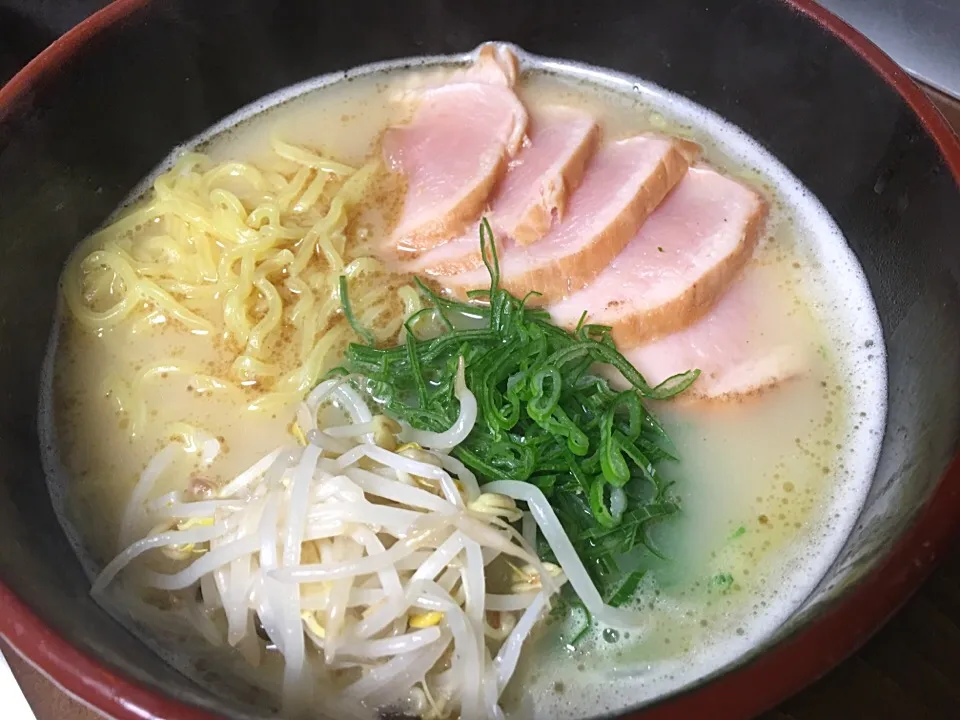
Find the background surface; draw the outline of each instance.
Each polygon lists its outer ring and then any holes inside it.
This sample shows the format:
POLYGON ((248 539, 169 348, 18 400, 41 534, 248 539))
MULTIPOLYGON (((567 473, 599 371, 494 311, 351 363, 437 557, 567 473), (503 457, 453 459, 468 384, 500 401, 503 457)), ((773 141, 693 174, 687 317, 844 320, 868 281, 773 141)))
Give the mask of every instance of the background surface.
MULTIPOLYGON (((765 716, 762 720, 944 720, 960 717, 960 540, 914 598, 866 646, 821 680, 765 716)), ((104 0, 0 0, 0 85, 61 34, 105 4, 104 0)), ((954 39, 944 49, 926 42, 931 38, 921 28, 913 33, 914 41, 898 40, 899 45, 888 45, 882 33, 875 33, 876 27, 888 27, 897 17, 900 0, 824 0, 823 4, 832 7, 862 28, 909 69, 944 87, 928 68, 960 60, 960 24, 946 27, 954 39)), ((38 720, 91 720, 98 715, 67 697, 7 648, 2 648, 38 720)), ((930 89, 931 95, 960 133, 960 102, 930 89)), ((960 17, 960 0, 918 0, 917 6, 936 5, 939 13, 950 3, 960 17)), ((960 74, 954 78, 960 86, 960 74)))

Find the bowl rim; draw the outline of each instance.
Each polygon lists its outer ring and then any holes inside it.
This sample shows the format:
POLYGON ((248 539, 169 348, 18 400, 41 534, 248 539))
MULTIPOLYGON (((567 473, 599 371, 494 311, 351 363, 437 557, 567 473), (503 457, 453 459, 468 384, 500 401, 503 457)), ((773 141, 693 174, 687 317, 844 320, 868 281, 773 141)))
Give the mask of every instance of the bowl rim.
MULTIPOLYGON (((637 720, 662 720, 751 717, 770 708, 825 674, 863 644, 913 594, 935 565, 960 527, 960 453, 956 454, 922 510, 879 567, 838 600, 836 605, 757 657, 698 685, 626 715, 637 720)), ((118 720, 140 720, 176 717, 181 720, 215 720, 217 715, 158 693, 105 666, 61 637, 0 579, 0 639, 60 689, 84 705, 118 720)), ((960 139, 931 100, 902 68, 857 30, 813 0, 782 0, 800 15, 812 20, 859 55, 911 108, 936 144, 960 189, 960 139)), ((0 121, 12 106, 48 74, 71 59, 80 47, 100 32, 148 4, 151 0, 115 0, 59 37, 0 88, 0 121)))

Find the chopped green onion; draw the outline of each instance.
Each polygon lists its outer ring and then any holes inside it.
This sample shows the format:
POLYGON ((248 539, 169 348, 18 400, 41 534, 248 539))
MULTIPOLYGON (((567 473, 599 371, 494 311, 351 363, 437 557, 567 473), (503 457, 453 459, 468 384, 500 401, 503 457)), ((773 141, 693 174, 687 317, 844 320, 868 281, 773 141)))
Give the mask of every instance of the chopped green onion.
POLYGON ((638 586, 645 576, 646 572, 641 570, 629 573, 614 593, 606 603, 614 607, 619 607, 633 598, 636 594, 638 586))
POLYGON ((725 594, 729 592, 734 584, 734 579, 731 573, 720 573, 712 576, 711 583, 712 587, 716 588, 720 593, 725 594))
POLYGON ((620 581, 616 597, 638 583, 641 576, 622 576, 616 559, 640 545, 661 556, 649 537, 649 526, 679 511, 667 494, 669 485, 659 477, 658 464, 677 457, 666 432, 644 404, 644 400, 671 398, 693 384, 700 372, 692 369, 652 387, 615 347, 608 327, 589 323, 585 312, 572 334, 552 324, 546 311, 526 306, 534 292, 519 300, 500 287, 500 265, 492 229, 485 219, 480 224, 481 255, 490 277, 489 289, 467 293, 474 300, 463 302, 445 298, 417 278, 417 288, 430 305, 407 319, 405 340, 399 347, 377 349, 368 331, 358 327, 347 298, 345 278, 341 278, 341 298, 346 316, 354 330, 367 344, 351 344, 346 351, 344 366, 352 375, 366 378, 363 389, 385 414, 423 430, 442 432, 454 422, 460 410, 453 383, 461 356, 464 360, 466 384, 476 397, 479 415, 470 435, 450 453, 476 473, 481 483, 504 478, 530 482, 543 489, 572 543, 598 585, 606 589, 620 581), (432 311, 445 328, 441 336, 421 339, 413 332, 415 320, 432 311), (618 371, 631 386, 622 392, 614 389, 600 370, 603 365, 618 371))
POLYGON ((366 344, 371 346, 375 345, 375 338, 369 331, 359 325, 354 315, 349 297, 347 285, 347 279, 344 275, 339 277, 339 294, 342 308, 345 316, 349 324, 353 330, 366 344))

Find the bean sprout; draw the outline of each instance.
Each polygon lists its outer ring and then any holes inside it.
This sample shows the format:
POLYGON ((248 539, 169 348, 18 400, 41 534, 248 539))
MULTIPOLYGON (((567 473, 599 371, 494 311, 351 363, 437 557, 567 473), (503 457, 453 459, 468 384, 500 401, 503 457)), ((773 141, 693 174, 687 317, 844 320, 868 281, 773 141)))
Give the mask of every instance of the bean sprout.
MULTIPOLYGON (((297 714, 320 700, 354 714, 391 708, 415 713, 428 695, 442 698, 443 714, 491 720, 503 716, 498 700, 516 669, 520 652, 565 576, 555 567, 541 562, 530 543, 533 522, 542 523, 534 497, 504 482, 505 493, 480 492, 475 476, 457 460, 441 452, 452 447, 448 440, 470 432, 473 394, 461 386, 461 415, 441 441, 420 437, 427 449, 393 451, 374 443, 382 429, 359 394, 341 380, 323 382, 303 403, 296 419, 306 425, 306 447, 278 447, 222 486, 211 499, 199 499, 181 491, 146 502, 158 476, 169 468, 179 448, 171 443, 150 461, 137 486, 125 517, 126 546, 98 577, 93 590, 99 595, 118 577, 130 586, 181 593, 180 612, 209 642, 232 646, 252 663, 259 663, 270 643, 284 658, 282 695, 286 711, 297 714), (350 417, 352 426, 317 427, 319 405, 331 399, 350 417), (492 576, 488 571, 501 558, 524 568, 524 582, 496 582, 490 577, 510 577, 509 566, 492 576), (146 561, 156 549, 164 551, 175 564, 162 570, 153 564, 127 576, 125 571, 146 561), (523 534, 509 524, 522 516, 511 496, 531 503, 523 534), (165 522, 138 540, 135 533, 146 516, 165 522), (499 614, 500 640, 491 636, 487 613, 499 614)), ((550 542, 551 527, 539 527, 550 542)))

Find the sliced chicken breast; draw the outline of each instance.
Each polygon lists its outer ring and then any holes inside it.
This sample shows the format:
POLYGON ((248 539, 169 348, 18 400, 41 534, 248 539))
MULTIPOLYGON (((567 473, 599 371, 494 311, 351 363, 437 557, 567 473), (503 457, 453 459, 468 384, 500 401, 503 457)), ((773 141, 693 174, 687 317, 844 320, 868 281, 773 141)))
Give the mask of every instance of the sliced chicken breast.
MULTIPOLYGON (((531 119, 529 139, 510 166, 489 208, 484 214, 491 224, 497 237, 509 239, 519 244, 529 244, 542 238, 556 222, 562 221, 570 197, 579 185, 587 163, 595 152, 599 136, 599 126, 588 113, 565 106, 555 106, 544 109, 531 119)), ((422 253, 404 267, 406 271, 431 275, 450 275, 475 269, 482 264, 479 252, 479 228, 473 225, 465 235, 422 253)))
POLYGON ((612 335, 619 347, 632 347, 689 326, 711 309, 735 279, 753 252, 765 215, 765 204, 759 195, 751 189, 705 166, 689 169, 685 177, 648 219, 623 251, 586 287, 552 306, 550 310, 556 324, 572 329, 586 309, 590 322, 613 327, 612 335))
POLYGON ((478 82, 503 85, 510 88, 514 86, 519 75, 519 64, 516 55, 508 45, 502 43, 491 42, 482 44, 477 50, 475 60, 468 66, 451 71, 449 67, 427 67, 415 72, 404 75, 397 86, 393 88, 395 95, 402 97, 409 92, 415 94, 424 90, 457 82, 478 82))
MULTIPOLYGON (((563 222, 557 224, 538 242, 525 246, 507 239, 497 238, 501 285, 520 298, 532 290, 542 293, 539 303, 556 302, 588 285, 631 240, 643 223, 669 192, 683 177, 700 149, 694 144, 682 140, 654 135, 641 135, 609 144, 599 150, 587 167, 581 185, 573 195, 563 222)), ((487 286, 489 282, 486 269, 482 267, 453 276, 435 278, 457 294, 487 286)))
POLYGON ((527 111, 511 89, 516 76, 515 60, 510 52, 493 46, 484 46, 474 67, 456 74, 446 84, 408 92, 417 104, 410 124, 388 128, 382 140, 383 155, 391 170, 402 174, 407 184, 407 191, 399 221, 391 236, 393 246, 400 251, 424 250, 464 233, 469 225, 476 221, 491 192, 505 170, 509 159, 520 149, 527 126, 527 111))
POLYGON ((749 268, 710 313, 690 327, 649 344, 625 351, 626 358, 654 385, 671 376, 692 369, 701 369, 701 375, 682 398, 737 400, 760 393, 806 372, 809 367, 811 350, 796 339, 810 336, 803 328, 803 318, 796 316, 798 306, 791 304, 782 289, 776 287, 776 278, 762 268, 749 268))
POLYGON ((452 77, 452 81, 475 82, 480 82, 488 84, 498 84, 508 88, 513 88, 519 75, 518 58, 508 46, 498 43, 485 43, 478 49, 476 62, 466 69, 455 72, 452 77))
POLYGON ((586 112, 563 106, 556 106, 545 109, 536 119, 531 130, 528 144, 512 164, 499 189, 489 213, 492 222, 499 231, 519 244, 526 245, 541 239, 552 226, 554 219, 563 220, 569 198, 579 185, 587 163, 596 150, 599 137, 599 127, 593 117, 586 112))

